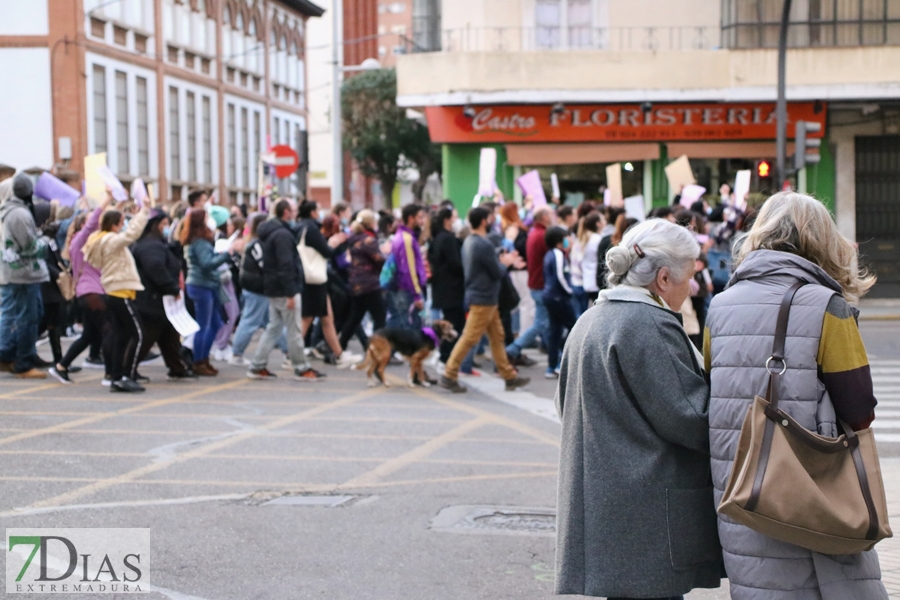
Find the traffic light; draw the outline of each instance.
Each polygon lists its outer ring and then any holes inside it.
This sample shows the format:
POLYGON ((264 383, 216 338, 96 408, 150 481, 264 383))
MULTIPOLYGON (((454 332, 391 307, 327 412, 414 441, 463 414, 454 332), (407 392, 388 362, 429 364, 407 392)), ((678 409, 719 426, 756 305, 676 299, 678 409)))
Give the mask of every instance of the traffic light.
POLYGON ((757 163, 757 174, 759 178, 766 178, 770 177, 771 173, 771 167, 769 161, 762 160, 757 163))
POLYGON ((819 132, 821 129, 821 124, 817 122, 798 121, 796 124, 795 145, 794 169, 798 171, 802 169, 808 164, 816 164, 820 162, 821 157, 818 151, 811 153, 808 152, 809 149, 819 149, 821 145, 821 138, 808 138, 809 133, 819 132))

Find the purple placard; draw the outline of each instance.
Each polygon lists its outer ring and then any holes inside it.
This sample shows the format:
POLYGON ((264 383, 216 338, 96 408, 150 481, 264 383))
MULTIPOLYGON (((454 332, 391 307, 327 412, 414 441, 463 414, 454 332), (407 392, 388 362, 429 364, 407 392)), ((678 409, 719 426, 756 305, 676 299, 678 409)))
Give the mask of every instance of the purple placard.
POLYGON ((49 201, 56 200, 63 206, 74 206, 81 196, 78 191, 48 172, 44 172, 39 177, 34 188, 34 195, 49 201))
POLYGON ((531 196, 533 204, 533 210, 545 206, 547 202, 544 190, 541 181, 538 170, 532 170, 515 180, 521 189, 524 196, 531 196))

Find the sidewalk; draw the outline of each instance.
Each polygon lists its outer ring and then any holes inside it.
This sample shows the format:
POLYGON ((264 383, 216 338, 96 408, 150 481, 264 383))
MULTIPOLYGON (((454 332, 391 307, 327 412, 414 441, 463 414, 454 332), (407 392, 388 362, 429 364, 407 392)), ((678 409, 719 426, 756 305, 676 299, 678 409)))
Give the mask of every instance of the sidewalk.
POLYGON ((889 516, 895 537, 879 543, 877 547, 881 565, 884 583, 891 598, 900 599, 900 536, 900 494, 900 458, 882 458, 881 462, 888 503, 889 516))

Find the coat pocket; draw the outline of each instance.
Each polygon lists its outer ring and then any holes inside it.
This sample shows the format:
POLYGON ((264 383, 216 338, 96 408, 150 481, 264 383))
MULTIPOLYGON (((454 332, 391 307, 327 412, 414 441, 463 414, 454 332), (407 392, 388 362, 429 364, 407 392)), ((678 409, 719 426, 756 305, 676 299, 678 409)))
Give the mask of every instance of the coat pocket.
POLYGON ((683 570, 722 560, 722 553, 717 530, 717 518, 714 504, 713 487, 697 489, 666 489, 666 516, 670 555, 672 567, 677 570, 683 570))

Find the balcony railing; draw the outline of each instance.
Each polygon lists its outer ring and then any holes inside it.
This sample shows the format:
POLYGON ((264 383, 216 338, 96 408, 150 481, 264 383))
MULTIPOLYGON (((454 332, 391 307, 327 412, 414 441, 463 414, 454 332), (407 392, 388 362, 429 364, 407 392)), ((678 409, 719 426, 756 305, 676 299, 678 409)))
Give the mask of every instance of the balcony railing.
POLYGON ((466 27, 451 29, 445 29, 440 32, 440 49, 426 50, 419 45, 409 43, 408 52, 436 51, 451 52, 490 52, 519 51, 523 52, 591 50, 624 51, 646 51, 699 50, 714 49, 719 46, 720 32, 719 27, 620 27, 616 28, 570 27, 466 27))

